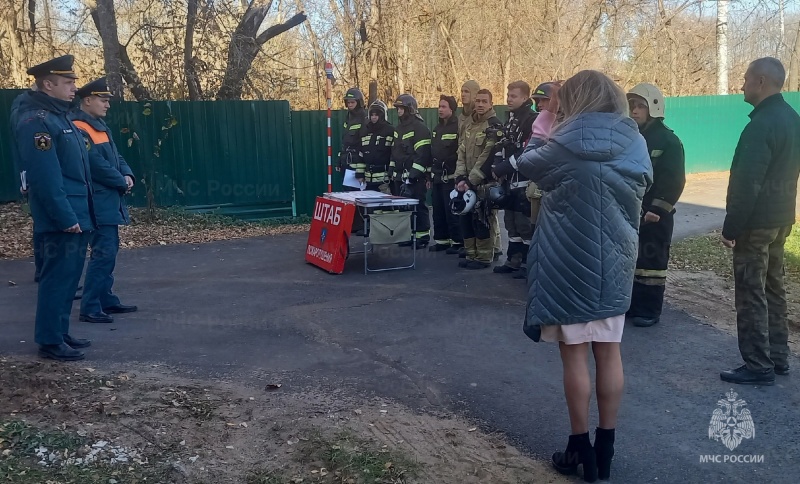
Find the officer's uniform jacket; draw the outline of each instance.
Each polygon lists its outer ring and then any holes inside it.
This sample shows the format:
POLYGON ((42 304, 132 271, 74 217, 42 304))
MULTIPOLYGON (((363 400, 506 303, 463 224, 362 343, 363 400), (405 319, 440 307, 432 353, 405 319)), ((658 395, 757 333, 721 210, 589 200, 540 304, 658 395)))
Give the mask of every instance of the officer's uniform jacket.
POLYGON ((674 211, 674 207, 681 195, 685 186, 685 162, 684 149, 682 143, 672 130, 665 126, 662 119, 656 118, 639 130, 645 139, 653 168, 653 185, 644 196, 642 206, 644 212, 649 211, 661 216, 668 215, 674 211))
POLYGON ((124 225, 130 222, 127 208, 124 199, 124 195, 127 190, 127 186, 124 176, 134 177, 132 171, 117 149, 104 120, 95 118, 80 110, 70 113, 70 118, 81 133, 88 148, 94 196, 94 203, 97 225, 124 225))
POLYGON ((442 183, 451 181, 455 179, 455 173, 458 156, 458 138, 459 124, 457 116, 452 115, 444 122, 440 119, 433 132, 431 143, 432 162, 431 171, 433 183, 442 183))
POLYGON ((27 180, 29 187, 29 203, 34 222, 34 231, 38 233, 51 232, 61 232, 77 224, 84 232, 94 230, 95 224, 92 199, 93 193, 89 156, 83 137, 68 117, 70 103, 49 96, 40 92, 28 91, 19 102, 18 121, 14 130, 19 155, 27 172, 27 180))
POLYGON ((393 146, 390 167, 391 178, 404 181, 408 179, 415 181, 425 177, 431 165, 431 132, 419 115, 406 115, 398 124, 396 131, 397 135, 393 146))

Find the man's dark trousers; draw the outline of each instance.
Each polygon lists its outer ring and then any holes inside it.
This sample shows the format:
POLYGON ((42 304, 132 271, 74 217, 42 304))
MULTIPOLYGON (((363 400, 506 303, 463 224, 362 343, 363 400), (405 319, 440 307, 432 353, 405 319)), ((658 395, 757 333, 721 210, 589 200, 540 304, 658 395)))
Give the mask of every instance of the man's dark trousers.
POLYGON ((37 283, 40 279, 41 273, 41 269, 43 264, 42 247, 42 234, 34 232, 32 237, 33 241, 33 246, 35 269, 35 274, 34 278, 37 283))
POLYGON ((632 294, 631 306, 626 315, 630 317, 636 317, 648 319, 659 319, 662 313, 671 243, 674 227, 674 215, 670 214, 661 216, 659 221, 646 223, 642 220, 640 224, 639 247, 632 294))
POLYGON ((454 188, 454 180, 443 182, 433 182, 432 187, 433 225, 433 235, 434 240, 437 244, 448 245, 462 245, 463 241, 461 235, 459 216, 454 214, 450 210, 450 194, 454 188))
POLYGON ((62 345, 64 335, 69 334, 70 316, 74 298, 83 269, 88 244, 91 238, 91 231, 77 234, 61 232, 40 233, 42 266, 38 292, 35 334, 35 342, 40 345, 62 345))
POLYGON ((91 256, 84 280, 84 288, 80 314, 96 314, 106 308, 119 305, 121 300, 112 292, 114 280, 113 272, 119 248, 119 231, 117 225, 100 225, 93 234, 91 242, 91 256))
POLYGON ((735 282, 735 304, 737 312, 737 330, 740 353, 748 368, 755 371, 773 369, 775 365, 787 365, 789 353, 788 340, 788 314, 784 281, 784 245, 792 227, 788 226, 780 228, 748 230, 735 239, 736 244, 733 249, 733 267, 735 282))

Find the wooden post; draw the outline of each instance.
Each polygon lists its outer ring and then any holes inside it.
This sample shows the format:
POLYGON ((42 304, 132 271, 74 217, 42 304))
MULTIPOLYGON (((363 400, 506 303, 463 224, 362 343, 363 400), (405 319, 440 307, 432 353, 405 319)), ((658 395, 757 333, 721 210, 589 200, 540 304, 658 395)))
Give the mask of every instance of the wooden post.
POLYGON ((326 61, 325 65, 326 79, 327 118, 327 179, 328 193, 332 193, 332 139, 331 120, 332 98, 332 86, 333 72, 332 63, 326 61))

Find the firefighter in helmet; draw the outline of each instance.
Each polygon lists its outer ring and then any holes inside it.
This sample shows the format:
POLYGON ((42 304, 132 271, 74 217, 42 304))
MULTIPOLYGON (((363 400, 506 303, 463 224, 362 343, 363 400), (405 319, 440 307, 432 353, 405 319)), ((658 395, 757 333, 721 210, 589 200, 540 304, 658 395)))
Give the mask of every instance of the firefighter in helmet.
POLYGON ((646 141, 653 168, 653 184, 643 198, 639 240, 639 251, 634 280, 631 307, 626 315, 635 326, 646 327, 654 325, 659 321, 662 309, 671 240, 673 233, 675 206, 683 191, 685 184, 685 165, 684 148, 679 138, 664 123, 665 114, 663 93, 653 84, 642 83, 634 87, 627 95, 632 119, 638 124, 640 132, 646 141))
MULTIPOLYGON (((361 145, 362 129, 367 124, 368 120, 363 93, 357 88, 351 88, 346 93, 344 97, 344 102, 347 109, 347 117, 344 123, 339 156, 338 170, 343 172, 345 170, 353 170, 358 178, 360 172, 363 181, 364 168, 362 159, 360 155, 361 145)), ((358 190, 357 188, 347 187, 343 189, 347 191, 358 190)))
POLYGON ((394 128, 388 121, 387 113, 388 109, 384 102, 377 100, 369 106, 369 120, 362 130, 361 151, 362 169, 356 172, 356 178, 365 180, 367 190, 380 191, 389 194, 389 166, 392 149, 396 135, 394 128))
MULTIPOLYGON (((399 122, 396 128, 396 138, 393 146, 390 167, 390 175, 393 181, 393 194, 419 200, 416 219, 416 249, 425 248, 430 242, 430 220, 428 208, 426 204, 428 173, 432 164, 431 149, 431 132, 420 115, 415 98, 409 94, 401 94, 394 103, 398 111, 399 122)), ((409 241, 400 245, 409 246, 413 242, 409 241)))

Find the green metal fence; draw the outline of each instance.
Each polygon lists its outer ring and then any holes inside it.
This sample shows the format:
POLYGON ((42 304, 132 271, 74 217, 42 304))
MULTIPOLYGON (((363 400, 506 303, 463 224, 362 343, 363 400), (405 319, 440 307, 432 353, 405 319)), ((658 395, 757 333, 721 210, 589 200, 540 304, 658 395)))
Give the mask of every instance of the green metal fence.
MULTIPOLYGON (((327 190, 327 144, 325 111, 291 111, 286 101, 215 101, 193 102, 160 101, 148 103, 117 102, 110 108, 108 120, 115 140, 140 181, 134 189, 130 202, 138 207, 146 205, 148 192, 153 198, 153 202, 161 206, 178 205, 197 211, 213 210, 246 218, 308 214, 312 211, 315 197, 327 190)), ((739 95, 671 98, 666 100, 666 122, 683 141, 687 159, 687 173, 727 170, 740 134, 752 109, 739 95)), ((18 176, 14 171, 10 155, 11 130, 8 119, 10 103, 20 91, 0 90, 0 203, 18 199, 18 176)), ((332 114, 333 162, 335 167, 345 112, 336 110, 332 114)), ((436 124, 437 109, 422 109, 421 114, 430 128, 436 124)), ((794 108, 800 110, 800 92, 783 94, 794 108)), ((334 190, 340 190, 342 174, 334 171, 333 182, 334 190)), ((389 111, 389 122, 397 123, 396 110, 389 111)), ((505 119, 506 108, 497 106, 498 117, 505 119)))

